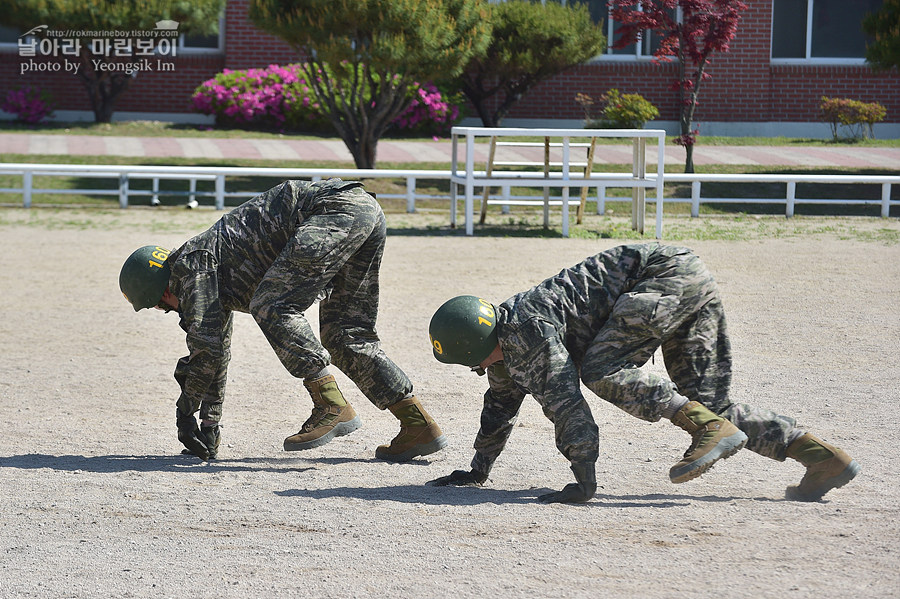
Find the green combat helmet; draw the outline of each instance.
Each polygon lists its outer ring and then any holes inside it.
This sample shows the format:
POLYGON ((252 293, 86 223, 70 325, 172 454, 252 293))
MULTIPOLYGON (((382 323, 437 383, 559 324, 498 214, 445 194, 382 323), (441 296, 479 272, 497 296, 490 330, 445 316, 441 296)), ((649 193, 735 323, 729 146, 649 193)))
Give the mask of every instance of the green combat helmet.
POLYGON ((489 356, 498 343, 496 328, 496 311, 493 305, 486 300, 472 295, 466 295, 453 298, 444 303, 435 313, 430 322, 429 333, 434 355, 439 362, 450 364, 459 364, 471 367, 477 366, 489 356))
POLYGON ((170 274, 170 268, 166 261, 169 255, 170 251, 162 247, 149 245, 139 248, 130 255, 123 265, 119 278, 120 289, 125 297, 133 306, 135 311, 156 306, 161 299, 168 285, 170 274))

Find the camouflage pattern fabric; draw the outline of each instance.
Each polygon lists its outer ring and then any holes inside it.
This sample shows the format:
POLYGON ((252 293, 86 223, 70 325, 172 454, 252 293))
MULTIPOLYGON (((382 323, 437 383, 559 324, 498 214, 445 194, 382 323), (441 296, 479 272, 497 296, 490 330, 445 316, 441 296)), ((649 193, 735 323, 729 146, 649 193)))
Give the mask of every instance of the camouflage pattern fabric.
POLYGON ((487 473, 506 443, 525 394, 530 394, 541 404, 544 414, 554 422, 557 448, 572 462, 595 461, 598 454, 598 432, 580 388, 581 381, 594 393, 640 419, 657 422, 673 400, 696 400, 730 420, 749 436, 747 448, 770 458, 784 460, 786 446, 801 435, 793 419, 744 404, 732 404, 728 398, 731 375, 731 351, 723 310, 716 285, 706 267, 690 250, 652 243, 621 246, 593 256, 497 306, 498 338, 505 360, 488 369, 490 390, 485 394, 481 428, 475 442, 476 454, 471 468, 487 473), (670 380, 641 369, 660 346, 670 380))
POLYGON ((286 369, 300 379, 317 373, 333 361, 377 407, 384 409, 412 392, 410 379, 383 352, 375 328, 378 307, 379 271, 387 229, 380 204, 357 183, 333 179, 315 183, 289 180, 237 207, 204 232, 191 239, 168 257, 171 270, 169 288, 179 300, 180 326, 185 330, 189 355, 179 360, 175 374, 182 391, 176 405, 187 415, 200 408, 200 418, 215 421, 221 417, 234 311, 251 313, 286 369), (303 313, 318 299, 321 343, 303 313))

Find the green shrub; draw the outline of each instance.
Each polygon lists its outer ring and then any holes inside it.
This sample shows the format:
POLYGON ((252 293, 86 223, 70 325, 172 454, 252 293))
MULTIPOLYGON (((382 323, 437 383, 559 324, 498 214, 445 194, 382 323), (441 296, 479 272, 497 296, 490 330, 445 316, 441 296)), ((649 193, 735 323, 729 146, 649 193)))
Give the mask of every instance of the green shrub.
POLYGON ((598 103, 591 97, 583 93, 576 94, 576 101, 583 109, 585 116, 585 128, 640 129, 649 121, 659 117, 659 110, 651 103, 638 94, 620 94, 618 89, 613 88, 609 90, 599 98, 602 107, 598 117, 594 116, 593 108, 598 103))
POLYGON ((886 115, 886 108, 877 102, 867 103, 845 98, 830 98, 823 96, 820 106, 821 119, 830 125, 834 141, 840 140, 839 133, 840 127, 847 127, 850 131, 850 140, 874 138, 874 124, 883 120, 886 115))

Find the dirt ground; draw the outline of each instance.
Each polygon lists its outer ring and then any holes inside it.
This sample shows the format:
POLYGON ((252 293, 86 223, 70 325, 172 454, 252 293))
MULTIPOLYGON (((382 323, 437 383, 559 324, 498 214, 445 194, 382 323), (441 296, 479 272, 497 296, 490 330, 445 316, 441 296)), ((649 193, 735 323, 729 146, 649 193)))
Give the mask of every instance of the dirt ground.
MULTIPOLYGON (((220 216, 213 211, 57 211, 17 208, 0 213, 0 597, 439 597, 814 598, 900 596, 900 442, 896 408, 900 375, 900 245, 820 233, 771 240, 683 241, 707 262, 721 286, 733 339, 735 363, 733 398, 794 416, 808 429, 849 451, 863 467, 860 477, 817 504, 785 502, 782 491, 803 474, 797 462, 778 463, 744 450, 697 480, 676 487, 666 474, 690 442, 686 434, 667 422, 639 422, 585 391, 601 431, 597 496, 584 506, 541 505, 535 497, 571 482, 567 463, 554 447, 552 427, 529 398, 509 443, 484 488, 432 488, 424 482, 469 465, 485 382, 465 369, 437 364, 429 350, 426 327, 434 309, 451 296, 471 292, 499 301, 618 241, 392 234, 384 257, 379 329, 386 351, 414 380, 417 393, 451 441, 443 452, 402 465, 375 461, 374 450, 398 430, 392 415, 375 409, 340 372, 338 382, 363 419, 363 429, 303 454, 282 452, 282 439, 299 428, 311 408, 301 384, 286 373, 249 316, 237 314, 220 460, 209 464, 181 455, 174 428, 175 362, 186 350, 175 314, 133 312, 116 287, 118 272, 127 253, 149 242, 175 247, 220 216)), ((897 231, 900 222, 873 219, 872 229, 897 231)))

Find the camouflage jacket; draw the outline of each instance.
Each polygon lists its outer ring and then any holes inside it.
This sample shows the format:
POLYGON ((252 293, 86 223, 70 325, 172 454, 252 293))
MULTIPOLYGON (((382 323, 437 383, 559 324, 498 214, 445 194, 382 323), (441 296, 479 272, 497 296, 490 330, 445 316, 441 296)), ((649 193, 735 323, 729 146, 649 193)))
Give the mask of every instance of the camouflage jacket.
POLYGON ((560 452, 571 462, 595 462, 598 455, 598 429, 580 389, 581 362, 589 345, 608 318, 617 299, 632 288, 653 266, 665 263, 669 256, 690 251, 652 243, 620 246, 588 258, 533 287, 510 298, 497 307, 497 330, 504 361, 488 368, 489 390, 485 393, 480 428, 475 443, 476 454, 472 462, 472 469, 488 473, 507 442, 525 395, 530 394, 539 402, 545 415, 554 422, 556 444, 560 452))
POLYGON ((330 179, 320 182, 288 181, 250 200, 231 211, 204 232, 194 237, 170 254, 168 260, 171 270, 169 288, 179 301, 180 326, 185 332, 189 354, 178 361, 174 375, 182 389, 176 406, 183 414, 192 414, 200 407, 200 418, 219 421, 224 396, 227 366, 229 361, 233 311, 249 312, 249 304, 261 279, 321 197, 335 190, 360 184, 330 179))

